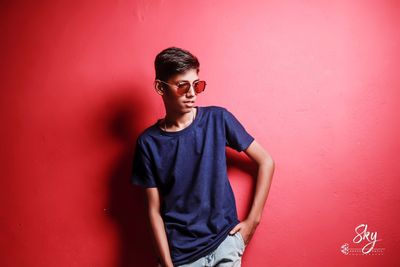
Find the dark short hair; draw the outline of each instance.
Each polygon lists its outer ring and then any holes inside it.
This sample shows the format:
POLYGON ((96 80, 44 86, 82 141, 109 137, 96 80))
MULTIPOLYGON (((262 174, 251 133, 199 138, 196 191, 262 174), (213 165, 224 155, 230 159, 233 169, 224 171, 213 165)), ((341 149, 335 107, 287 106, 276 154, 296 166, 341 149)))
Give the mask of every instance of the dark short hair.
POLYGON ((163 50, 156 56, 154 64, 156 74, 156 78, 163 81, 167 81, 173 76, 178 74, 182 74, 191 69, 196 69, 198 73, 200 65, 198 59, 192 54, 188 51, 177 47, 170 47, 163 50))

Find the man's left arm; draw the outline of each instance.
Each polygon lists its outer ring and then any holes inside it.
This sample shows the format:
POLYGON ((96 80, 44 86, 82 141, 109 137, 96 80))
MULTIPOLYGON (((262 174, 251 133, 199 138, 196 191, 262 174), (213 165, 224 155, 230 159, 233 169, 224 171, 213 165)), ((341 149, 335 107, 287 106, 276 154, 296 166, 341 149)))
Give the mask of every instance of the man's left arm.
POLYGON ((257 163, 258 169, 255 192, 250 212, 245 220, 241 222, 237 225, 231 230, 230 234, 234 234, 239 230, 247 246, 252 237, 257 227, 261 220, 263 210, 270 188, 275 167, 275 164, 270 154, 255 140, 249 145, 249 147, 244 150, 247 156, 257 163))

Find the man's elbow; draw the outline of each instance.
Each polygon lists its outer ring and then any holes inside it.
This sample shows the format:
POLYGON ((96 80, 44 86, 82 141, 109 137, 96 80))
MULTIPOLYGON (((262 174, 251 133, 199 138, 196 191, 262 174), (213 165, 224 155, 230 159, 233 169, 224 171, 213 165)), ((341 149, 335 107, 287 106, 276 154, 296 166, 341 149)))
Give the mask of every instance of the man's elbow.
POLYGON ((155 219, 159 218, 161 215, 160 209, 153 207, 149 207, 148 210, 148 214, 149 218, 154 220, 155 219))
POLYGON ((259 164, 260 165, 266 166, 270 168, 275 169, 275 162, 271 156, 269 155, 264 156, 260 161, 259 164))
POLYGON ((264 170, 264 174, 268 174, 265 176, 264 177, 271 182, 273 178, 272 178, 275 171, 275 163, 272 157, 267 157, 261 161, 263 162, 258 166, 260 170, 261 168, 264 170))

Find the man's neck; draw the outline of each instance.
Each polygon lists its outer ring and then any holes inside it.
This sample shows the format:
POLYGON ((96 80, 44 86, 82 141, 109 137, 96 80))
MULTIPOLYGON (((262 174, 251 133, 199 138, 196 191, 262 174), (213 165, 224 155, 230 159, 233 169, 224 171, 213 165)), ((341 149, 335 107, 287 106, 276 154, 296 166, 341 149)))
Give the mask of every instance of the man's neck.
POLYGON ((168 130, 179 130, 185 128, 192 123, 196 114, 197 110, 194 106, 190 112, 182 113, 177 113, 170 111, 166 110, 166 116, 162 122, 162 127, 165 127, 165 122, 168 130))

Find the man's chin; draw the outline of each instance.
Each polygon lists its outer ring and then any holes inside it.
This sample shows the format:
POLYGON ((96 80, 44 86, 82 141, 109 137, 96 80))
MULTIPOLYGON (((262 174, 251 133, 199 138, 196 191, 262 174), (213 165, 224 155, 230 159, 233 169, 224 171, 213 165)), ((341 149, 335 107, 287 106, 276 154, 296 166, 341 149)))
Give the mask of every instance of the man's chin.
POLYGON ((195 103, 189 103, 191 104, 185 103, 180 103, 176 105, 174 109, 175 111, 180 113, 182 114, 192 112, 193 108, 197 107, 196 106, 195 103))

